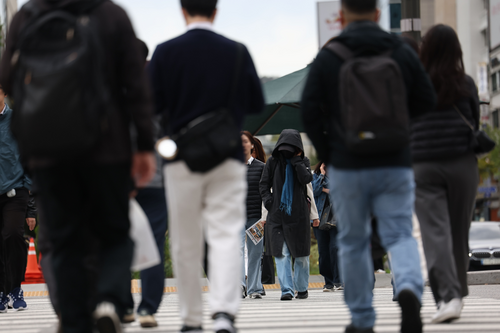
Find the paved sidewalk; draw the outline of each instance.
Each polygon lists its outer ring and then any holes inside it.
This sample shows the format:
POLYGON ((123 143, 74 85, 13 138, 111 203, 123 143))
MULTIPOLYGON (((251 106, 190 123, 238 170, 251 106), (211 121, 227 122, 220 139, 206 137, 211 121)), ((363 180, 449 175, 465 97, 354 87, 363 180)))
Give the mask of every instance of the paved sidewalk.
MULTIPOLYGON (((331 333, 344 332, 344 328, 349 322, 349 314, 343 300, 343 292, 326 293, 319 290, 311 290, 309 299, 303 300, 295 300, 284 302, 279 300, 280 291, 269 291, 262 300, 243 299, 237 322, 240 333, 331 333)), ((491 333, 500 331, 500 285, 494 286, 471 286, 471 295, 465 301, 465 305, 461 319, 451 324, 425 325, 424 332, 491 333), (487 295, 498 298, 491 298, 487 295)), ((27 300, 30 307, 27 311, 0 314, 0 332, 19 333, 55 333, 57 320, 47 297, 32 297, 27 300)), ((374 291, 374 303, 378 316, 375 331, 379 333, 399 332, 400 310, 396 303, 392 302, 392 288, 379 288, 374 291)), ((125 333, 154 332, 177 333, 181 325, 177 307, 178 299, 177 293, 166 293, 164 297, 160 310, 156 317, 160 325, 157 329, 141 329, 137 322, 125 326, 125 333)), ((422 315, 425 323, 429 323, 431 317, 436 310, 430 291, 426 287, 422 315)), ((205 311, 204 324, 205 332, 210 332, 211 324, 207 302, 208 293, 204 293, 204 307, 205 311)), ((137 305, 140 295, 136 293, 134 297, 137 305)))

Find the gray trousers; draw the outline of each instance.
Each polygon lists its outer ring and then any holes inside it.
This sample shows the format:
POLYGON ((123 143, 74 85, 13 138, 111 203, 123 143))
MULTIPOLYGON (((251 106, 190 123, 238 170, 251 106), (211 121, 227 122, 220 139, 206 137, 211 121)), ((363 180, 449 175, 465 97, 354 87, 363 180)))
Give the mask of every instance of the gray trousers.
POLYGON ((468 295, 467 278, 467 271, 469 266, 468 247, 469 232, 479 177, 476 156, 472 153, 467 153, 456 158, 439 161, 414 163, 414 169, 416 185, 416 197, 415 208, 420 224, 423 244, 429 275, 429 280, 436 303, 440 301, 448 302, 454 298, 462 298, 468 295))

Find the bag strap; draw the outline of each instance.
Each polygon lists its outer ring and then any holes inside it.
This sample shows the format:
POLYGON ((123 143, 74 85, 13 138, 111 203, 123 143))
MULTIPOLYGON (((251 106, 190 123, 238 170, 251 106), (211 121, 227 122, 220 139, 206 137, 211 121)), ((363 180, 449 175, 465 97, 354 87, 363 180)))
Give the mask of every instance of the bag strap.
POLYGON ((347 47, 341 43, 336 41, 333 41, 329 43, 324 47, 326 48, 333 52, 337 55, 343 60, 345 61, 349 59, 354 58, 354 53, 347 47))
POLYGON ((458 108, 455 104, 453 106, 454 108, 464 121, 473 132, 475 132, 475 130, 471 123, 470 123, 458 108))
POLYGON ((241 69, 243 61, 243 53, 244 47, 242 43, 236 42, 236 60, 234 70, 232 85, 229 97, 228 107, 230 108, 235 101, 236 101, 238 86, 240 79, 241 69))

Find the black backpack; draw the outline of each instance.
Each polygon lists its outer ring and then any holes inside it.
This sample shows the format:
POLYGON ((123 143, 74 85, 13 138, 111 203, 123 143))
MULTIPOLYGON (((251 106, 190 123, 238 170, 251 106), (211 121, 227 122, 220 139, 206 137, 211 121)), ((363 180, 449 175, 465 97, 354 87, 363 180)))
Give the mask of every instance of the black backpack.
POLYGON ((17 141, 21 154, 26 158, 34 157, 63 159, 74 158, 90 152, 98 143, 107 127, 107 111, 110 95, 105 81, 104 54, 100 45, 96 21, 89 13, 106 0, 94 0, 77 3, 78 7, 56 9, 43 11, 34 0, 30 0, 23 8, 31 18, 21 31, 12 62, 15 67, 13 95, 14 107, 11 129, 17 141))
POLYGON ((392 50, 379 54, 355 54, 340 42, 333 41, 325 46, 345 61, 340 70, 340 78, 339 82, 340 92, 340 103, 342 128, 334 123, 338 131, 343 137, 348 150, 352 153, 360 155, 370 155, 399 152, 409 145, 409 114, 407 104, 405 83, 398 65, 391 57, 392 50))

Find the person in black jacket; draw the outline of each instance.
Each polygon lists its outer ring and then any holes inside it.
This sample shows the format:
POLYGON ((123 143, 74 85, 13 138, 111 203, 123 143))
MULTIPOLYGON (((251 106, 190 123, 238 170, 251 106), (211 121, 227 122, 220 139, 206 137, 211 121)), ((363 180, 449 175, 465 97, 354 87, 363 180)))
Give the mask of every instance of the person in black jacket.
MULTIPOLYGON (((202 263, 203 236, 207 242, 210 288, 210 308, 214 322, 214 332, 235 333, 234 322, 241 299, 241 279, 239 275, 241 267, 241 233, 246 221, 245 200, 247 189, 246 177, 247 171, 242 146, 238 143, 237 150, 211 169, 204 172, 194 172, 181 157, 166 163, 164 171, 169 213, 170 242, 175 275, 178 279, 179 306, 183 325, 182 332, 192 331, 200 332, 203 318, 202 298, 198 264, 202 263)), ((245 47, 214 32, 213 25, 217 11, 217 0, 180 0, 188 31, 182 35, 157 46, 149 66, 157 113, 168 120, 162 130, 169 135, 177 134, 193 120, 225 108, 233 121, 238 133, 242 130, 244 117, 249 114, 262 112, 264 104, 261 85, 250 54, 245 47), (234 86, 235 70, 239 71, 238 82, 234 86)))
POLYGON ((436 108, 429 109, 429 113, 412 121, 411 145, 416 185, 416 212, 420 225, 430 284, 438 309, 432 319, 433 323, 445 322, 459 318, 463 307, 462 298, 468 295, 467 276, 469 262, 468 249, 468 236, 479 178, 477 160, 471 145, 472 131, 470 126, 477 130, 479 126, 479 102, 478 93, 473 80, 465 74, 460 43, 455 31, 447 25, 436 25, 429 30, 424 38, 421 51, 421 59, 432 80, 438 96, 438 104, 436 108))
POLYGON ((246 237, 245 231, 262 218, 262 200, 259 189, 259 184, 265 165, 265 155, 262 157, 264 161, 258 159, 253 157, 254 152, 262 150, 260 141, 257 141, 251 133, 247 131, 242 131, 242 137, 243 149, 248 166, 247 177, 247 184, 248 186, 246 204, 247 210, 247 222, 243 231, 242 254, 243 259, 242 264, 242 279, 243 299, 247 293, 250 298, 257 299, 261 299, 264 289, 261 280, 261 259, 263 252, 264 242, 262 239, 258 244, 254 244, 249 238, 245 241, 246 237), (244 253, 245 243, 248 250, 248 270, 247 277, 248 281, 245 281, 245 268, 244 253))
POLYGON ((311 182, 313 178, 310 168, 310 163, 308 158, 304 156, 303 144, 299 131, 291 129, 284 129, 281 134, 271 156, 267 162, 260 183, 260 191, 265 207, 268 211, 267 222, 272 254, 276 260, 276 266, 282 294, 280 300, 291 300, 297 290, 297 298, 308 298, 308 291, 310 243, 310 213, 307 198, 307 184, 311 182), (294 271, 294 279, 292 275, 291 257, 295 258, 294 271))
MULTIPOLYGON (((58 159, 30 158, 29 165, 32 170, 37 191, 37 201, 49 239, 53 245, 52 261, 58 292, 63 332, 82 333, 92 332, 94 321, 88 307, 90 281, 87 277, 84 260, 89 253, 87 235, 92 234, 103 244, 99 249, 99 271, 97 285, 97 306, 94 315, 99 331, 121 332, 120 319, 124 313, 130 290, 130 269, 133 252, 133 243, 129 236, 130 222, 128 216, 128 209, 131 174, 137 187, 142 187, 149 183, 155 172, 154 141, 150 97, 147 89, 143 57, 131 23, 125 11, 111 1, 94 1, 96 5, 89 15, 97 22, 99 42, 103 49, 104 65, 106 70, 103 74, 110 91, 110 104, 115 106, 108 109, 108 128, 96 147, 85 156, 81 156, 70 162, 58 159), (135 125, 137 132, 135 143, 137 150, 133 152, 130 125, 135 125)), ((7 92, 11 93, 16 69, 12 60, 23 28, 32 23, 29 11, 23 8, 14 17, 7 36, 6 45, 0 64, 0 82, 7 92)), ((33 0, 42 11, 66 10, 76 12, 89 4, 89 0, 33 0)))
MULTIPOLYGON (((345 282, 345 299, 351 313, 352 321, 345 332, 372 332, 376 315, 372 305, 373 265, 369 252, 371 231, 370 220, 371 213, 378 219, 378 231, 383 245, 391 255, 391 264, 394 271, 398 301, 402 310, 401 332, 421 332, 422 326, 420 315, 421 299, 423 287, 417 243, 412 236, 412 213, 414 201, 414 186, 409 145, 391 153, 364 155, 356 154, 349 150, 342 135, 345 131, 341 120, 340 73, 344 63, 341 57, 327 48, 322 48, 311 66, 302 99, 302 113, 305 128, 318 153, 318 157, 326 162, 331 183, 330 194, 338 220, 338 239, 340 268, 345 282)), ((404 96, 400 96, 407 107, 410 118, 421 115, 434 107, 436 98, 432 85, 415 52, 398 38, 382 30, 377 23, 380 15, 376 0, 342 0, 340 15, 344 31, 334 39, 356 55, 366 56, 391 51, 391 57, 399 68, 406 92, 404 96)))

